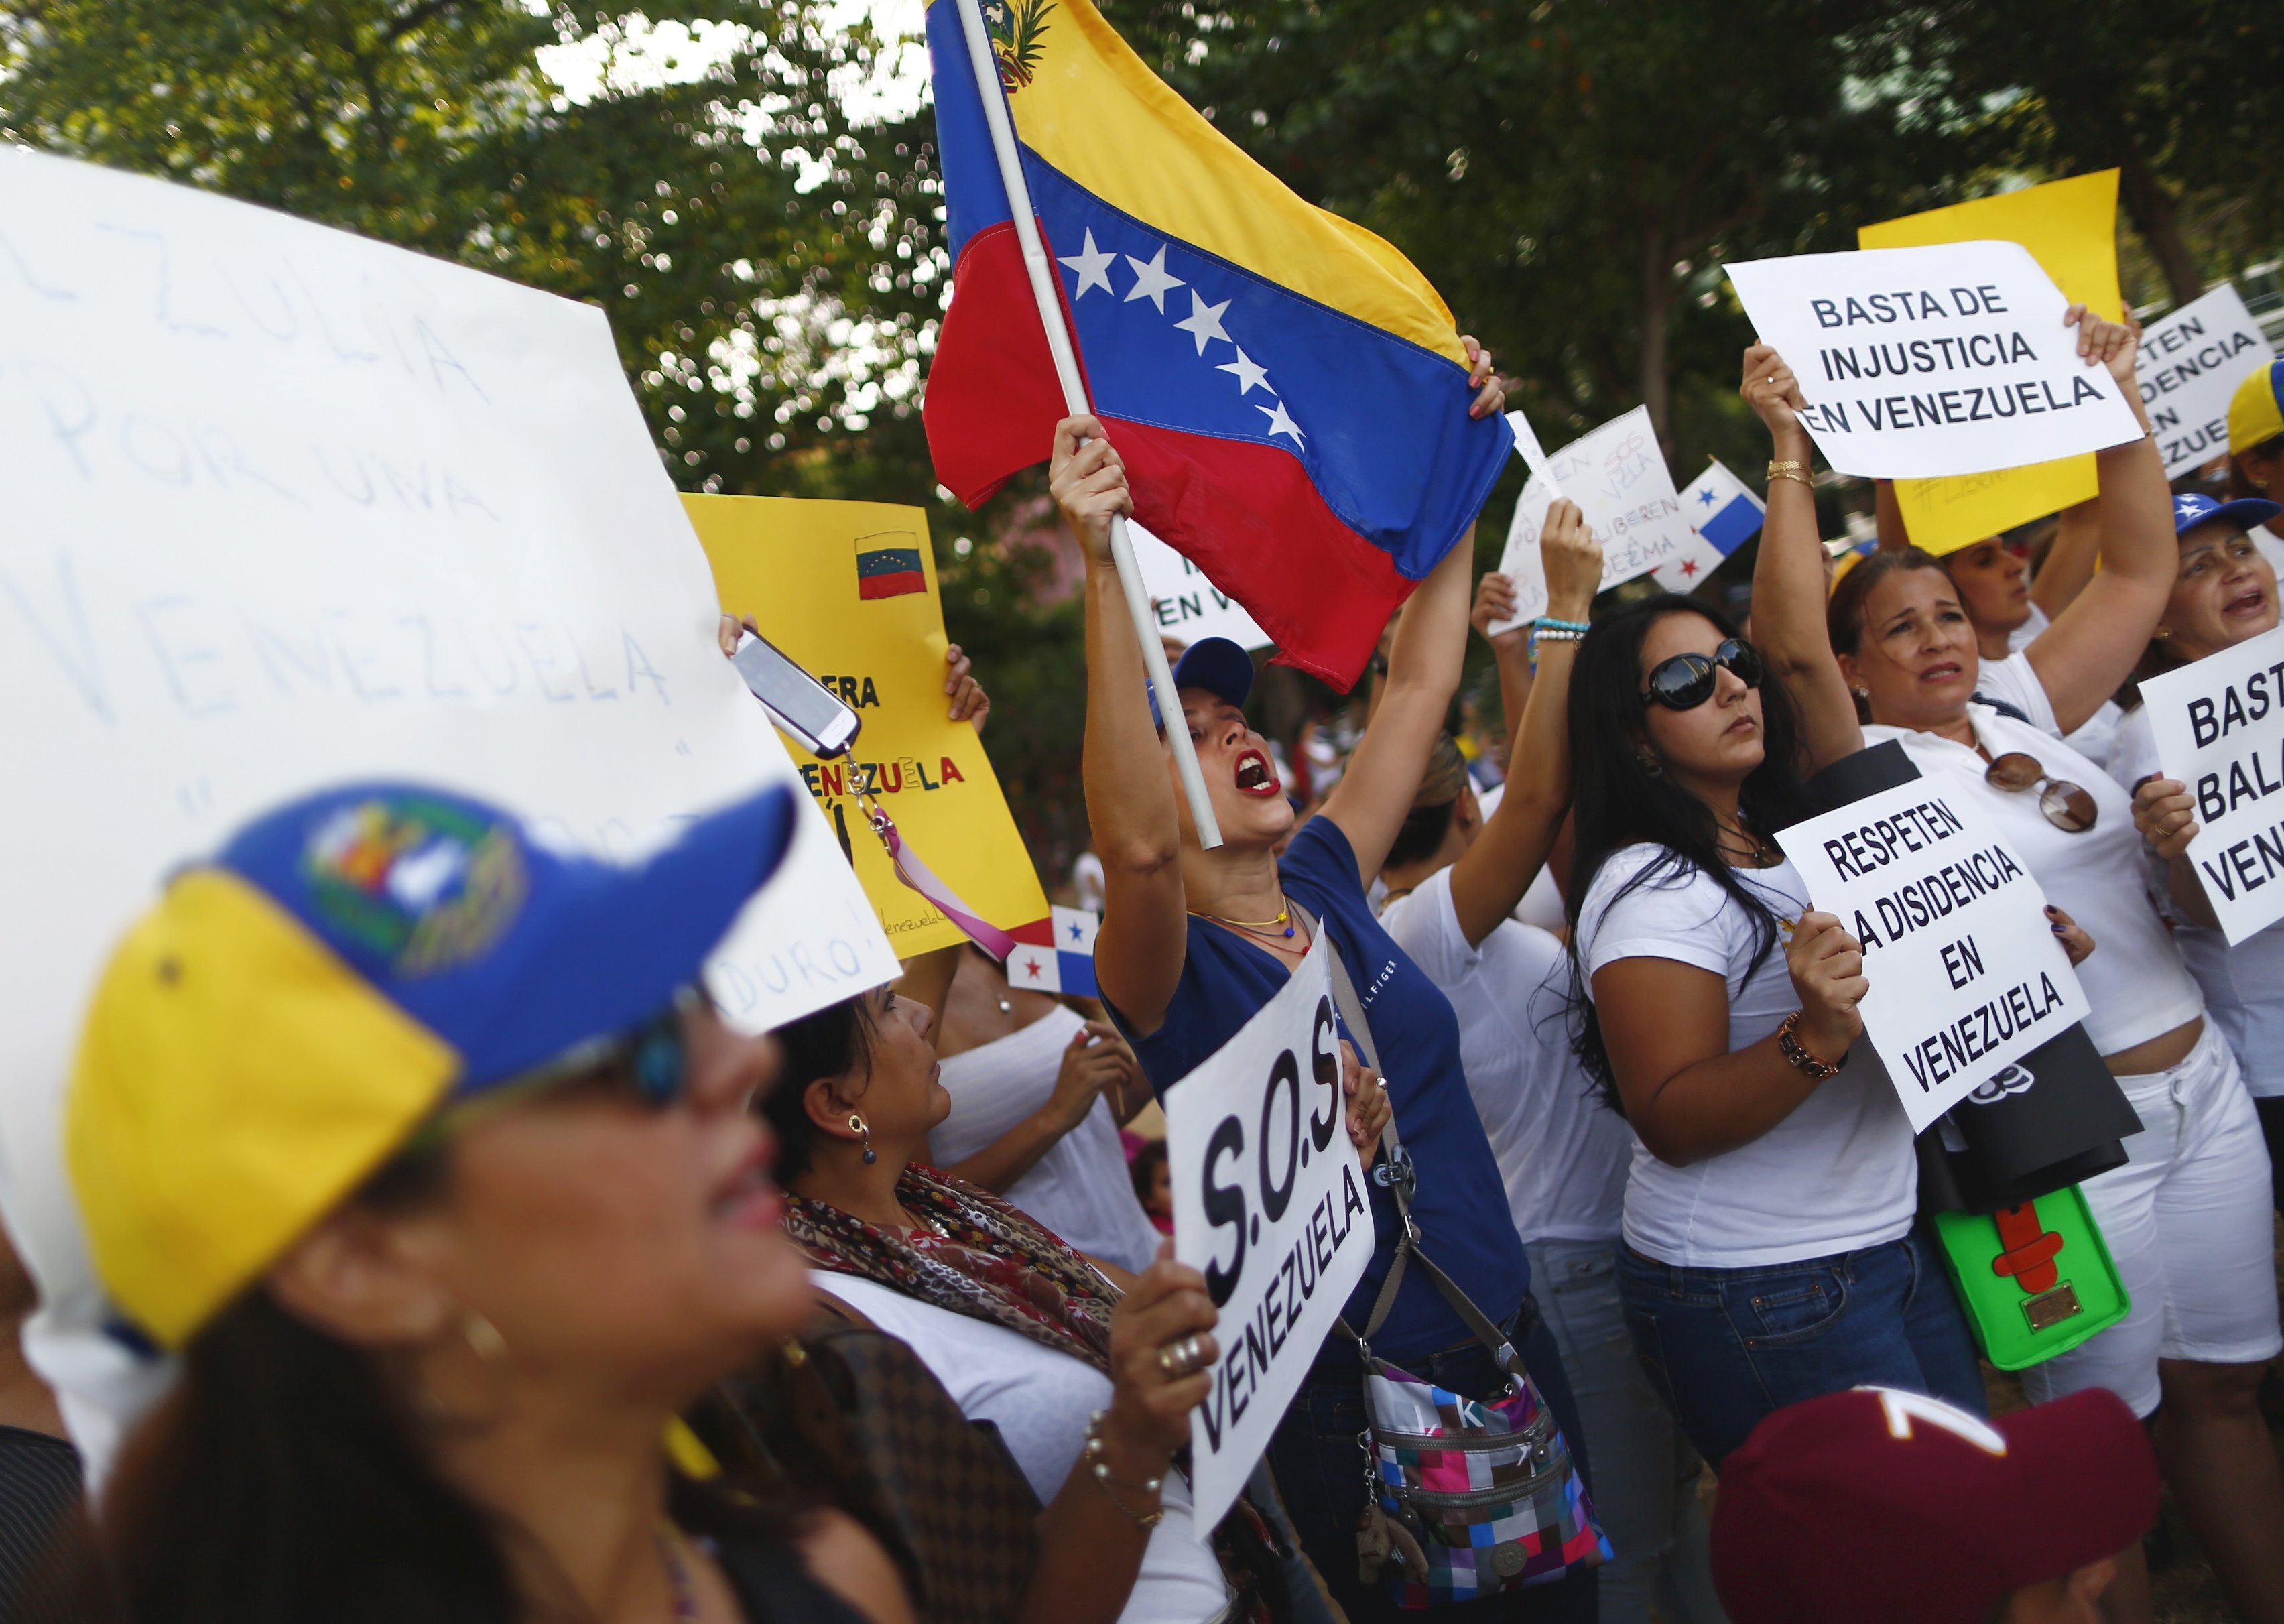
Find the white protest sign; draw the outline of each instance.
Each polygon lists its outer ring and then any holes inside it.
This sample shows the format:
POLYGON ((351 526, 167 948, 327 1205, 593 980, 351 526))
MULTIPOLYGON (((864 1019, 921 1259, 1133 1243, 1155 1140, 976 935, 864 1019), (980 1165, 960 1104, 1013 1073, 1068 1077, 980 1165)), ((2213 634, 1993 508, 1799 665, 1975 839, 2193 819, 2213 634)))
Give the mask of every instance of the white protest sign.
POLYGON ((1127 527, 1162 634, 1188 644, 1216 636, 1230 639, 1249 650, 1270 647, 1273 640, 1237 601, 1220 592, 1197 565, 1130 518, 1127 527))
POLYGON ((2227 412, 2235 389, 2246 375, 2274 359, 2271 346, 2233 284, 2225 283, 2145 328, 2137 361, 2139 389, 2155 431, 2168 480, 2178 477, 2227 452, 2227 412))
MULTIPOLYGON (((14 793, 0 811, 4 1059, 0 1059, 0 1204, 44 1294, 30 1345, 98 1467, 113 1441, 110 1420, 151 1390, 151 1372, 92 1331, 100 1309, 60 1159, 60 1100, 83 1008, 101 962, 170 869, 286 797, 350 777, 410 776, 496 799, 579 848, 626 855, 667 837, 691 815, 794 774, 783 744, 716 646, 715 584, 626 381, 604 316, 594 308, 202 192, 15 149, 0 152, 0 431, 10 522, 0 534, 0 679, 11 697, 4 728, 14 793)), ((747 1025, 778 1023, 891 978, 898 965, 829 828, 806 794, 788 869, 738 924, 711 977, 726 1013, 747 1025)))
POLYGON ((1362 1173, 1346 1129, 1337 1029, 1330 994, 1328 933, 1318 931, 1316 944, 1286 985, 1221 1048, 1164 1094, 1177 1259, 1203 1271, 1220 1316, 1215 1335, 1221 1349, 1211 1393, 1192 1418, 1192 1477, 1197 1538, 1205 1540, 1227 1510, 1276 1429, 1372 1256, 1375 1236, 1362 1173))
POLYGON ((1732 263, 1725 268, 1761 340, 1775 347, 1797 376, 1807 407, 1801 420, 1834 470, 1866 478, 1927 478, 1986 472, 2100 450, 2142 435, 2129 404, 2108 369, 2077 356, 2077 332, 2062 324, 2068 302, 2026 248, 2009 241, 1975 242, 1807 255, 1732 263))
POLYGON ((1867 1032, 1917 1133, 2006 1066, 2082 1020, 2089 1005, 2044 912, 2045 898, 2022 863, 1972 800, 1936 776, 1913 780, 1779 832, 1777 839, 1803 875, 1814 907, 1834 914, 1862 944, 1869 990, 1859 1008, 1867 1032))
POLYGON ((2188 847, 2189 859, 2232 947, 2284 915, 2284 626, 2143 682, 2140 687, 2163 773, 2189 788, 2200 828, 2188 847))
POLYGON ((1539 545, 1547 510, 1558 497, 1576 502, 1605 558, 1600 591, 1646 574, 1690 552, 1696 539, 1670 478, 1646 408, 1637 407, 1561 448, 1529 481, 1514 514, 1499 569, 1516 583, 1517 615, 1490 628, 1494 635, 1544 615, 1547 598, 1539 545))

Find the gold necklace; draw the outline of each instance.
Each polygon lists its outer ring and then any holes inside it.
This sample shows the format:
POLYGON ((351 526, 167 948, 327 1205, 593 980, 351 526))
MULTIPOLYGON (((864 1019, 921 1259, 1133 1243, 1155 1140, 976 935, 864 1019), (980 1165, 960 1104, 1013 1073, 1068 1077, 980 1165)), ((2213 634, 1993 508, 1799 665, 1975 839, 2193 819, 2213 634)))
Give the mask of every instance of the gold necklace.
POLYGON ((1287 938, 1294 938, 1295 931, 1290 921, 1289 905, 1279 910, 1273 919, 1255 922, 1240 921, 1198 910, 1186 910, 1194 916, 1202 917, 1234 928, 1263 935, 1280 928, 1282 936, 1287 938))

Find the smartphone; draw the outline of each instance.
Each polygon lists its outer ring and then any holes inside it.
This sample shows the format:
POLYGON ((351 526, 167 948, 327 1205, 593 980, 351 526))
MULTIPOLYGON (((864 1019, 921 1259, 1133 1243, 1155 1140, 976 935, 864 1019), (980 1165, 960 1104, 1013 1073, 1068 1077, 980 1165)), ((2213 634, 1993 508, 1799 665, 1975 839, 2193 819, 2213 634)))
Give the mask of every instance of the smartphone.
POLYGON ((778 726, 802 741, 811 753, 823 759, 845 754, 860 732, 861 718, 832 692, 769 641, 747 631, 742 634, 731 659, 753 694, 764 705, 778 726))

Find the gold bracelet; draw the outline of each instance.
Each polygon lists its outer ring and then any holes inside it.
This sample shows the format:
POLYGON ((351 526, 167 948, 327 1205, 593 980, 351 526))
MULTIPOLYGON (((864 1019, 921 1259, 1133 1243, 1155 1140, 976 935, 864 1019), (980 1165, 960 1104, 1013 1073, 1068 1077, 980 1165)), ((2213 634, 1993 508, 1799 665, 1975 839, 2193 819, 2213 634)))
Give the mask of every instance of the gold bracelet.
POLYGON ((1786 473, 1804 474, 1811 472, 1811 464, 1796 460, 1772 460, 1767 467, 1767 477, 1774 477, 1786 473))
MULTIPOLYGON (((1091 1475, 1114 1506, 1142 1529, 1153 1529, 1162 1521, 1165 1514, 1162 1506, 1146 1515, 1137 1513, 1119 1497, 1106 1460, 1101 1428, 1108 1412, 1096 1409, 1091 1416, 1085 1436, 1083 1456, 1091 1475)), ((1163 1478, 1149 1478, 1138 1487, 1143 1493, 1155 1496, 1161 1490, 1163 1478)))
POLYGON ((1786 480, 1795 481, 1813 489, 1814 481, 1807 473, 1795 471, 1790 467, 1779 468, 1772 465, 1767 478, 1767 483, 1772 486, 1774 482, 1786 480))

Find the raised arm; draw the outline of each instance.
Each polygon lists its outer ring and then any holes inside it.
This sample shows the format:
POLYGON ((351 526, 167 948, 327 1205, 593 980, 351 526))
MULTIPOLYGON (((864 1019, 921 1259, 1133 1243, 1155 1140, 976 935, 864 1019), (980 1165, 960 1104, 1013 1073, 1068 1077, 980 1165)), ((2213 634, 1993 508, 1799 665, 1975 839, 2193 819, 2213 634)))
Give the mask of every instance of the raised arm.
MULTIPOLYGON (((1097 979, 1105 995, 1142 1033, 1156 1030, 1178 984, 1186 952, 1185 910, 1175 791, 1162 744, 1150 717, 1144 659, 1110 555, 1110 520, 1132 510, 1125 473, 1099 420, 1078 415, 1057 425, 1049 488, 1085 553, 1084 616, 1088 686, 1082 775, 1094 849, 1104 865, 1106 903, 1096 949, 1097 979)), ((1179 709, 1170 694, 1163 700, 1179 721, 1179 709)))
MULTIPOLYGON (((1319 811, 1342 830, 1356 854, 1361 883, 1374 878, 1406 816, 1462 671, 1473 563, 1472 526, 1423 581, 1401 612, 1388 655, 1388 666, 1364 733, 1341 780, 1319 811)), ((1480 419, 1499 412, 1505 397, 1492 373, 1491 356, 1471 337, 1462 339, 1472 363, 1467 385, 1476 392, 1469 415, 1480 419)))
POLYGON ((1860 722, 1831 647, 1826 615, 1827 594, 1820 532, 1807 474, 1814 448, 1796 413, 1803 400, 1796 379, 1773 347, 1756 343, 1745 352, 1740 392, 1771 431, 1773 461, 1792 464, 1800 477, 1773 476, 1768 481, 1765 517, 1754 577, 1753 639, 1765 663, 1784 685, 1798 710, 1810 767, 1821 768, 1864 748, 1860 722))
POLYGON ((2164 611, 2178 569, 2178 550, 2171 516, 2171 490, 2135 378, 2138 329, 2125 324, 2105 322, 2074 304, 2064 319, 2078 327, 2078 352, 2088 365, 2108 365, 2145 433, 2142 438, 2096 452, 2100 488, 2100 567, 2093 577, 2026 651, 2065 734, 2083 726, 2117 689, 2135 668, 2164 611))
POLYGON ((1529 655, 1530 627, 1527 622, 1494 635, 1488 628, 1514 616, 1518 602, 1512 578, 1495 570, 1487 572, 1478 580, 1474 605, 1470 616, 1471 625, 1491 647, 1498 684, 1503 721, 1511 739, 1526 704, 1535 679, 1529 655))
MULTIPOLYGON (((1546 861, 1569 804, 1572 790, 1568 744, 1567 694, 1577 644, 1571 640, 1541 640, 1538 649, 1539 670, 1519 711, 1513 713, 1506 793, 1479 836, 1455 863, 1450 885, 1454 911, 1471 946, 1478 945, 1512 912, 1546 861)), ((1601 553, 1575 502, 1560 498, 1550 506, 1540 545, 1548 591, 1548 618, 1584 622, 1603 569, 1601 553)))

